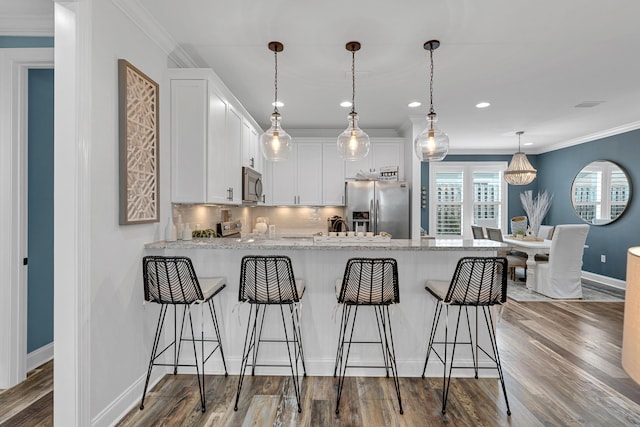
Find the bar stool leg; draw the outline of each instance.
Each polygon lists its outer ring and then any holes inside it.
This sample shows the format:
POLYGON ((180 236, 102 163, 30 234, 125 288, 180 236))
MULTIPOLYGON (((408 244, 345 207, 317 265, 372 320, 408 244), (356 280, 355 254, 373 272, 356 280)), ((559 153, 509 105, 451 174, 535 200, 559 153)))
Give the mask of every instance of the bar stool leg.
POLYGON ((483 307, 485 322, 488 328, 495 361, 499 375, 507 408, 507 415, 511 416, 511 413, 505 385, 503 373, 499 356, 498 349, 495 332, 494 328, 492 327, 493 321, 490 307, 483 307))
POLYGON ((291 315, 292 339, 289 341, 289 335, 287 331, 286 319, 282 303, 280 309, 283 326, 286 348, 287 346, 287 352, 290 363, 291 375, 299 413, 302 412, 300 401, 300 389, 298 365, 298 352, 299 346, 296 335, 297 326, 294 317, 291 315), (291 347, 291 343, 293 343, 294 351, 294 357, 292 357, 291 347))
POLYGON ((177 333, 177 305, 174 305, 174 367, 174 375, 177 375, 179 356, 181 351, 181 347, 184 328, 184 324, 186 316, 186 311, 187 309, 186 304, 183 309, 182 317, 180 327, 181 325, 179 336, 177 333))
MULTIPOLYGON (((450 386, 451 377, 453 366, 453 362, 455 359, 455 351, 457 344, 457 340, 459 329, 460 322, 460 318, 462 313, 462 307, 459 307, 458 314, 456 322, 456 326, 453 341, 453 345, 451 355, 451 360, 449 368, 448 378, 445 381, 443 377, 443 401, 442 414, 444 415, 446 411, 446 405, 448 398, 448 394, 450 386)), ((446 339, 447 335, 445 332, 445 378, 446 376, 446 351, 448 339, 446 339)), ((448 304, 447 306, 447 320, 448 318, 448 304)))
POLYGON ((255 304, 257 307, 256 317, 256 321, 260 317, 259 325, 259 329, 256 340, 254 339, 252 370, 252 376, 255 376, 255 369, 257 362, 257 357, 261 341, 262 333, 264 324, 264 320, 266 313, 267 309, 267 305, 263 304, 255 304), (259 314, 262 309, 262 315, 259 314))
POLYGON ((343 347, 347 342, 347 350, 343 357, 344 347, 340 351, 341 356, 339 363, 339 370, 338 385, 335 414, 339 414, 339 408, 340 400, 343 389, 347 366, 348 362, 348 358, 352 342, 355 325, 358 309, 357 305, 354 306, 354 312, 352 321, 350 318, 351 308, 348 304, 344 304, 343 310, 347 310, 348 312, 345 319, 343 338, 340 345, 343 347), (349 327, 349 323, 351 323, 351 329, 348 341, 345 341, 347 331, 349 327))
POLYGON ((400 414, 404 413, 403 411, 397 367, 394 344, 389 311, 389 306, 386 305, 382 307, 375 307, 380 309, 380 317, 381 317, 384 335, 386 351, 387 353, 386 358, 389 362, 393 377, 398 401, 400 414), (384 316, 386 313, 386 321, 384 316))
POLYGON ((343 340, 344 334, 346 329, 345 322, 349 312, 349 306, 343 303, 343 308, 341 318, 341 322, 339 332, 338 343, 337 348, 336 359, 334 367, 334 374, 333 372, 334 379, 337 375, 338 370, 339 366, 339 362, 342 360, 343 340))
POLYGON ((303 369, 303 376, 305 377, 307 376, 305 362, 303 345, 302 341, 301 324, 298 311, 295 305, 291 303, 291 311, 292 319, 295 317, 296 330, 297 332, 296 338, 298 343, 299 351, 303 369))
POLYGON ((217 318, 217 313, 215 309, 215 305, 211 299, 208 301, 209 309, 210 313, 213 321, 214 329, 217 339, 220 351, 223 365, 225 373, 225 377, 229 376, 228 375, 227 367, 224 354, 221 335, 217 318))
MULTIPOLYGON (((259 304, 251 304, 245 337, 245 341, 243 351, 243 356, 240 369, 234 411, 237 411, 239 399, 249 358, 250 351, 254 348, 257 329, 257 322, 259 314, 259 304)), ((255 353, 253 358, 255 362, 255 353)))
POLYGON ((383 358, 387 379, 389 376, 389 363, 387 342, 386 337, 386 330, 384 324, 385 320, 382 311, 382 307, 378 306, 374 306, 374 309, 380 342, 382 349, 383 358), (385 331, 384 336, 383 335, 383 330, 385 331))
POLYGON ((168 306, 163 304, 160 311, 157 324, 154 340, 152 347, 151 355, 150 359, 142 397, 140 405, 140 410, 144 409, 144 401, 148 387, 150 377, 154 361, 156 357, 156 353, 158 348, 159 342, 161 335, 165 317, 168 306))
POLYGON ((205 412, 206 410, 204 386, 204 369, 201 373, 200 367, 198 363, 197 350, 196 341, 194 331, 192 315, 190 306, 184 306, 188 310, 189 316, 189 323, 191 331, 191 338, 194 354, 194 360, 196 369, 196 373, 198 381, 198 385, 200 393, 201 407, 201 411, 205 412))
POLYGON ((442 304, 438 301, 437 305, 432 322, 432 326, 429 338, 429 340, 425 362, 422 374, 422 378, 426 377, 425 376, 426 369, 430 355, 431 351, 433 350, 433 346, 438 324, 440 320, 440 317, 442 309, 442 304))

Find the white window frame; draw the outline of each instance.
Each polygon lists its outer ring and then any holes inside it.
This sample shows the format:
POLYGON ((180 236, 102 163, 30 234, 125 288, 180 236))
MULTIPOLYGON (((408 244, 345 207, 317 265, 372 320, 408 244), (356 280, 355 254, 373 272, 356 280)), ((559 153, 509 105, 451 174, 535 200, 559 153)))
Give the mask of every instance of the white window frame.
POLYGON ((438 238, 449 239, 473 239, 470 225, 473 224, 473 173, 479 171, 486 171, 499 172, 502 198, 500 206, 500 224, 496 224, 502 231, 505 235, 508 221, 508 186, 503 177, 503 172, 507 167, 507 162, 502 161, 498 162, 452 162, 430 163, 429 168, 429 193, 430 197, 429 210, 429 230, 430 234, 438 238), (463 175, 462 227, 462 235, 436 235, 437 208, 436 197, 437 193, 436 188, 436 173, 444 171, 462 171, 463 175))

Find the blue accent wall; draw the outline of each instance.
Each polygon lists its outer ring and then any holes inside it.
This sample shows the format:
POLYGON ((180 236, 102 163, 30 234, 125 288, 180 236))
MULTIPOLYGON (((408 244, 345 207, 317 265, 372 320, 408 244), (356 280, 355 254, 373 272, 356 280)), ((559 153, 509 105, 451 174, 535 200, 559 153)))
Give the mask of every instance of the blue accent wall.
POLYGON ((631 180, 632 192, 631 200, 626 210, 619 219, 607 225, 591 226, 586 243, 589 247, 585 249, 583 260, 583 271, 589 272, 622 280, 626 280, 626 254, 629 247, 640 245, 640 206, 637 202, 640 192, 640 129, 574 146, 538 155, 538 186, 554 194, 554 199, 547 217, 547 223, 554 224, 583 223, 572 208, 570 191, 572 182, 578 172, 589 163, 596 160, 611 160, 625 169, 631 180), (600 255, 606 255, 607 263, 600 263, 600 255))
POLYGON ((53 216, 54 140, 54 71, 50 69, 30 69, 28 75, 28 291, 27 314, 27 353, 53 342, 53 216))
MULTIPOLYGON (((527 186, 509 186, 508 195, 508 217, 525 215, 520 202, 520 193, 530 189, 536 194, 545 190, 554 195, 551 207, 543 222, 550 225, 583 223, 572 208, 571 201, 571 185, 577 173, 585 166, 594 160, 608 160, 619 164, 629 175, 632 188, 632 197, 627 209, 620 218, 610 224, 590 227, 583 258, 583 271, 589 272, 621 280, 626 280, 626 255, 628 248, 640 245, 640 204, 636 201, 640 195, 640 161, 640 129, 538 155, 526 155, 538 172, 537 179, 527 186), (600 255, 606 255, 607 263, 601 263, 600 255)), ((506 161, 510 161, 512 155, 449 155, 442 161, 506 161)), ((429 187, 429 164, 423 162, 421 172, 422 185, 429 187)), ((428 229, 428 209, 421 209, 421 221, 423 228, 428 229)))
POLYGON ((0 36, 0 48, 50 48, 54 47, 54 37, 32 37, 10 36, 0 36))

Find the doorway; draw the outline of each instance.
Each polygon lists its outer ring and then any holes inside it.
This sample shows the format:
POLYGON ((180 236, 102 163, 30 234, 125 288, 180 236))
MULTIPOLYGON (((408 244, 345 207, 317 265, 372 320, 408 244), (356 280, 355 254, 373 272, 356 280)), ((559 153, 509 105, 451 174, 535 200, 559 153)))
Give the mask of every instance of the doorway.
POLYGON ((0 50, 0 91, 3 95, 0 99, 0 193, 2 200, 0 207, 0 296, 0 347, 0 388, 7 388, 17 384, 26 378, 27 365, 27 267, 23 264, 27 256, 27 191, 28 179, 27 175, 28 127, 28 75, 30 69, 52 68, 54 64, 53 48, 9 48, 0 50))
POLYGON ((28 103, 27 126, 28 130, 27 157, 27 257, 27 372, 35 368, 53 357, 53 232, 54 227, 53 216, 54 114, 54 69, 28 69, 28 103))

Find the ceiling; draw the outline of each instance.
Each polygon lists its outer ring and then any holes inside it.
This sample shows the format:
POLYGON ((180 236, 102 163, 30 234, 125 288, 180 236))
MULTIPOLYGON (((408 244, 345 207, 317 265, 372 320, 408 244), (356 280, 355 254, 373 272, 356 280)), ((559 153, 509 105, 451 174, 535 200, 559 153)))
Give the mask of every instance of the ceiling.
MULTIPOLYGON (((278 98, 286 104, 280 108, 283 128, 295 137, 303 129, 336 129, 336 134, 347 125, 348 108, 339 107, 340 102, 351 98, 351 54, 344 48, 347 41, 358 40, 363 46, 356 54, 356 104, 361 129, 373 136, 406 126, 410 119, 421 120, 428 111, 429 57, 422 44, 429 39, 440 39, 441 47, 434 51, 434 105, 441 129, 449 134, 451 152, 513 152, 517 147, 516 131, 523 130, 524 152, 537 153, 584 141, 591 138, 640 127, 640 31, 636 20, 640 13, 640 2, 633 0, 531 1, 515 0, 404 0, 395 2, 378 0, 319 1, 297 0, 238 0, 225 2, 206 0, 138 0, 199 67, 212 67, 262 127, 268 128, 274 94, 274 54, 266 48, 269 41, 282 41, 285 50, 278 55, 278 98), (492 104, 483 110, 474 106, 482 100, 492 104), (419 100, 423 106, 412 109, 406 104, 419 100)), ((48 0, 24 0, 15 3, 52 3, 48 0)))

